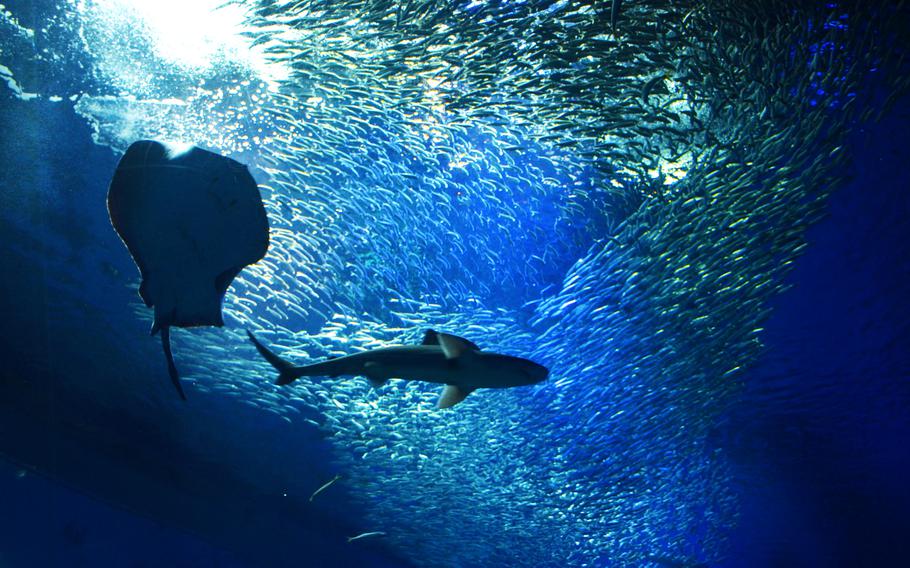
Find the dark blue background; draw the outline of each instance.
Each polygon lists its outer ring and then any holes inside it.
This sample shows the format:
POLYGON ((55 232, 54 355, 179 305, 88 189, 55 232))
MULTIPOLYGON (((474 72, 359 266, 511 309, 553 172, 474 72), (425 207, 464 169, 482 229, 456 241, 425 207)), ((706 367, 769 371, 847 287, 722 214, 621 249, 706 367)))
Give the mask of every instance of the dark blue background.
POLYGON ((910 287, 910 106, 905 101, 879 123, 858 129, 850 139, 855 158, 848 183, 829 199, 829 217, 808 231, 810 246, 789 279, 794 287, 776 299, 764 339, 768 348, 761 362, 746 375, 746 392, 717 434, 736 456, 744 498, 742 522, 735 533, 733 551, 725 567, 820 566, 829 567, 910 566, 910 287))
MULTIPOLYGON (((93 144, 89 125, 74 114, 71 102, 23 101, 0 89, 0 190, 6 207, 0 225, 0 502, 0 568, 128 566, 405 566, 377 540, 348 544, 346 538, 359 532, 361 515, 340 491, 320 505, 305 508, 245 481, 229 467, 232 455, 216 465, 186 450, 168 427, 166 411, 151 421, 126 404, 114 410, 87 397, 79 382, 95 383, 116 399, 120 372, 141 372, 124 354, 123 346, 106 344, 105 336, 91 331, 109 308, 118 310, 117 325, 147 326, 122 309, 137 293, 117 282, 136 269, 110 226, 103 197, 118 158, 110 149, 93 144), (49 478, 10 460, 10 456, 36 468, 49 478), (53 280, 61 272, 72 276, 66 283, 53 280), (74 296, 59 294, 66 287, 75 288, 74 296), (204 534, 195 535, 180 527, 194 528, 204 534)), ((296 474, 314 488, 332 477, 328 455, 313 433, 281 427, 257 416, 260 434, 285 439, 289 452, 305 451, 311 467, 296 474)), ((145 340, 144 328, 130 333, 145 340)))

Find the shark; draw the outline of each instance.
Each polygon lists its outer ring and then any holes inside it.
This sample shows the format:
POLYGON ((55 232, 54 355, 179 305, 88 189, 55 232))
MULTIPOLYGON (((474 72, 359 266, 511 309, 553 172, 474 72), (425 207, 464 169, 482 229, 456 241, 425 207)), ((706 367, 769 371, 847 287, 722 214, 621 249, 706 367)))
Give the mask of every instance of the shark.
POLYGON ((286 385, 303 376, 314 377, 365 376, 376 389, 392 378, 423 381, 445 385, 437 403, 439 409, 449 408, 463 401, 470 393, 479 388, 508 388, 532 385, 546 380, 550 371, 544 366, 524 358, 480 350, 478 346, 464 338, 430 329, 425 331, 421 345, 397 345, 373 349, 334 358, 308 365, 296 366, 282 358, 265 346, 247 329, 247 334, 257 350, 279 373, 276 384, 286 385))

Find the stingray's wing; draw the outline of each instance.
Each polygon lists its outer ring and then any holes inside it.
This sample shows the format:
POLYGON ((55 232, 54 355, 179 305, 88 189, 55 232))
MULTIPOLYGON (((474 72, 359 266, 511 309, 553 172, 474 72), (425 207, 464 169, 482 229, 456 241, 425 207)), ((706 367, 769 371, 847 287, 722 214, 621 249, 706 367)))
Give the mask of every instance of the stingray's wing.
POLYGON ((256 183, 244 165, 229 158, 195 147, 178 152, 156 141, 140 141, 131 145, 119 163, 108 192, 108 208, 113 226, 125 243, 140 270, 142 281, 139 292, 146 305, 155 309, 152 332, 171 326, 223 325, 221 302, 230 283, 242 268, 259 260, 265 255, 269 243, 267 218, 256 183))
POLYGON ((222 325, 221 300, 229 284, 242 268, 261 259, 268 248, 268 226, 265 211, 255 182, 243 164, 196 147, 175 156, 163 144, 152 141, 139 141, 130 146, 118 165, 108 193, 108 206, 112 222, 138 265, 142 276, 141 295, 148 306, 155 306, 155 327, 170 326, 222 325))

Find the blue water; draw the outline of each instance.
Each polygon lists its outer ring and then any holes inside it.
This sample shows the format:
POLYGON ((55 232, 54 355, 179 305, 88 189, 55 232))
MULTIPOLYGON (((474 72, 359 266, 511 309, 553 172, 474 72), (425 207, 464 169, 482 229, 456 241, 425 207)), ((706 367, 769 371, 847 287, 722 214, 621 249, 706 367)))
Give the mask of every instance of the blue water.
POLYGON ((790 277, 794 287, 775 301, 775 312, 767 326, 767 352, 748 375, 744 399, 733 407, 721 435, 737 457, 745 496, 743 516, 729 566, 851 566, 902 565, 910 552, 906 539, 908 524, 910 450, 904 442, 910 433, 907 341, 910 336, 910 305, 906 296, 910 275, 910 250, 907 245, 909 200, 900 171, 907 158, 906 135, 910 109, 903 103, 879 125, 863 128, 852 138, 857 152, 849 183, 830 199, 827 218, 809 232, 810 249, 790 277))
MULTIPOLYGON (((338 135, 333 110, 313 110, 290 136, 264 109, 285 110, 262 84, 234 90, 234 67, 192 72, 149 51, 142 34, 128 35, 111 13, 54 12, 63 2, 8 3, 24 30, 55 14, 38 44, 4 26, 0 56, 16 81, 0 88, 0 501, 0 566, 25 566, 860 566, 901 565, 908 556, 910 358, 906 355, 910 324, 910 198, 906 191, 910 105, 901 99, 879 123, 850 120, 844 142, 853 161, 830 172, 838 188, 822 202, 823 219, 795 237, 809 242, 803 254, 777 251, 794 269, 778 272, 755 244, 746 263, 730 263, 755 283, 723 297, 725 262, 740 245, 716 239, 712 224, 736 219, 695 213, 670 188, 664 198, 600 195, 594 168, 570 152, 532 145, 517 158, 502 149, 507 133, 479 127, 438 142, 411 139, 409 130, 383 114, 366 112, 368 132, 338 135), (138 136, 185 136, 248 163, 260 183, 273 231, 269 257, 240 276, 225 300, 225 329, 174 330, 174 344, 190 400, 181 404, 168 382, 159 343, 146 335, 151 317, 136 297, 137 270, 106 217, 105 192, 124 145, 138 136), (433 410, 435 388, 394 382, 379 394, 359 380, 311 382, 280 390, 241 332, 246 326, 301 361, 387 343, 415 341, 427 326, 459 331, 483 346, 539 359, 553 370, 547 385, 506 392, 479 391, 449 414, 433 410), (756 322, 729 306, 769 309, 769 319, 756 322), (338 474, 342 480, 310 503, 311 492, 338 474), (692 258, 653 262, 660 252, 692 252, 692 258), (419 160, 423 144, 440 154, 434 165, 419 160), (317 166, 352 172, 325 181, 317 166), (348 543, 348 537, 373 530, 386 535, 348 543), (682 279, 699 263, 706 267, 689 286, 682 279), (393 158, 393 171, 372 169, 384 156, 393 158), (665 269, 670 295, 651 276, 665 269), (59 58, 35 56, 44 44, 59 58), (574 179, 577 194, 558 191, 574 179)), ((779 214, 761 228, 777 235, 806 220, 779 214)), ((780 200, 810 217, 817 213, 796 188, 780 200)))

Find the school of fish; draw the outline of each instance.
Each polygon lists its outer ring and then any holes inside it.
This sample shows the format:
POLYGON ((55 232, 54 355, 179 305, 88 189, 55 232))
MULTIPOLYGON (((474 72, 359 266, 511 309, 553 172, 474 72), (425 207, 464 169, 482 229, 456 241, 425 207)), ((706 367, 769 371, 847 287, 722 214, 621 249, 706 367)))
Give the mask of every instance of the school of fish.
MULTIPOLYGON (((144 138, 170 134, 176 123, 201 142, 249 162, 260 183, 271 227, 268 256, 239 275, 225 301, 225 334, 183 333, 171 338, 177 351, 197 354, 181 365, 189 394, 234 398, 256 415, 319 431, 331 442, 337 484, 363 507, 362 538, 380 539, 418 566, 688 566, 719 561, 739 511, 729 458, 710 436, 720 415, 738 393, 740 376, 758 358, 769 299, 785 289, 785 277, 806 245, 805 230, 824 215, 825 198, 847 174, 848 136, 908 90, 908 16, 902 2, 792 4, 783 0, 594 2, 551 1, 231 0, 249 10, 251 41, 292 72, 276 91, 248 79, 218 90, 203 90, 176 102, 85 95, 75 107, 96 125, 98 142, 122 149, 127 144, 117 118, 127 113, 144 138), (393 344, 416 344, 430 327, 468 338, 485 350, 527 357, 551 369, 548 382, 516 389, 479 391, 450 411, 436 410, 437 388, 398 380, 374 390, 364 379, 297 380, 290 388, 271 385, 272 371, 245 338, 246 327, 297 365, 393 344)), ((275 487, 293 485, 293 467, 306 467, 298 455, 286 471, 267 474, 275 487)), ((287 449, 262 443, 262 463, 280 462, 287 449)))

